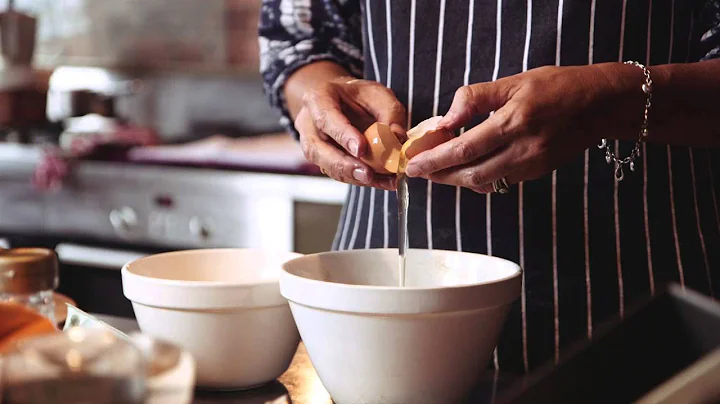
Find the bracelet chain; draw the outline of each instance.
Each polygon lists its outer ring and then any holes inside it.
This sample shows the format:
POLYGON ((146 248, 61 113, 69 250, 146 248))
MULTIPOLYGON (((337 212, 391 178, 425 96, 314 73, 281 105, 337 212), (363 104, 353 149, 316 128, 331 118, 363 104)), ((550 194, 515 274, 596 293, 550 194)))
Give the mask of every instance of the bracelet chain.
POLYGON ((607 163, 616 165, 614 175, 617 181, 622 181, 624 177, 624 167, 628 166, 631 171, 635 172, 635 159, 641 155, 640 149, 641 144, 647 140, 648 134, 648 121, 650 109, 652 105, 652 95, 653 83, 649 69, 641 63, 634 61, 628 61, 624 64, 635 66, 643 70, 645 81, 642 86, 642 90, 646 97, 643 119, 643 123, 640 130, 639 135, 634 147, 629 156, 622 158, 618 157, 608 144, 608 140, 604 138, 598 146, 598 148, 605 151, 605 158, 607 163))

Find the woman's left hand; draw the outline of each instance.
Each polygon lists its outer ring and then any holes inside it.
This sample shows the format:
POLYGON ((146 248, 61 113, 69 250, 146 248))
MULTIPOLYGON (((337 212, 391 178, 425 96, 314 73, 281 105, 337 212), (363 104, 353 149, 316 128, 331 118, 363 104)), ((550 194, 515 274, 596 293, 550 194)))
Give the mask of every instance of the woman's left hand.
POLYGON ((456 93, 452 106, 439 125, 450 130, 457 130, 471 121, 473 117, 495 112, 481 124, 466 131, 459 137, 415 157, 408 163, 406 174, 411 177, 423 177, 438 183, 467 187, 481 193, 493 192, 492 182, 504 178, 510 184, 538 178, 558 168, 581 154, 586 149, 599 143, 602 138, 634 138, 642 122, 643 93, 640 89, 643 80, 642 71, 636 67, 612 64, 575 67, 542 67, 492 82, 474 84, 460 88, 456 93))

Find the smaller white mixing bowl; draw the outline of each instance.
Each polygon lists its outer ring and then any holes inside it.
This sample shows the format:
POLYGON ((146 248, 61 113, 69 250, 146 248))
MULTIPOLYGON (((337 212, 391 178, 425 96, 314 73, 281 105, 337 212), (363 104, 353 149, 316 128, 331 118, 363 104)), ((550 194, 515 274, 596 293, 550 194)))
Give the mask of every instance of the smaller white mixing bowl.
POLYGON ((483 255, 435 250, 410 250, 407 261, 406 287, 398 287, 398 252, 394 248, 326 253, 306 256, 286 262, 280 281, 281 292, 290 302, 290 307, 311 360, 323 384, 337 404, 381 403, 386 404, 450 404, 462 400, 479 380, 489 361, 511 304, 520 294, 522 277, 520 267, 512 262, 483 255))
POLYGON ((283 262, 301 255, 290 253, 267 252, 243 249, 209 249, 165 253, 142 258, 126 265, 122 270, 123 293, 131 301, 139 326, 143 333, 178 344, 194 356, 197 367, 197 384, 202 387, 220 389, 241 389, 254 387, 274 380, 288 368, 299 342, 299 336, 286 300, 280 295, 278 281, 283 262))

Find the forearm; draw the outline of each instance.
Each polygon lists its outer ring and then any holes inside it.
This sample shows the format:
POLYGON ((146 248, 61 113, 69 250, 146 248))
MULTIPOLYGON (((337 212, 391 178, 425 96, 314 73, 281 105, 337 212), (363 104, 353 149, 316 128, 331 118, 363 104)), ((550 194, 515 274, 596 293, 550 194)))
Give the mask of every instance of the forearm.
MULTIPOLYGON (((720 147, 720 59, 696 63, 659 65, 650 67, 653 83, 653 96, 649 119, 649 137, 648 141, 675 145, 720 147)), ((642 122, 642 115, 645 96, 640 89, 644 80, 642 70, 634 66, 615 64, 596 65, 608 79, 614 89, 616 96, 610 97, 604 119, 613 119, 617 126, 608 137, 630 140, 637 138, 642 122)))
POLYGON ((296 118, 301 109, 303 104, 302 100, 305 93, 308 89, 316 88, 320 85, 336 79, 340 77, 346 77, 351 76, 349 72, 339 64, 329 61, 319 61, 314 63, 309 64, 298 70, 288 78, 284 88, 284 93, 288 108, 292 119, 296 118))

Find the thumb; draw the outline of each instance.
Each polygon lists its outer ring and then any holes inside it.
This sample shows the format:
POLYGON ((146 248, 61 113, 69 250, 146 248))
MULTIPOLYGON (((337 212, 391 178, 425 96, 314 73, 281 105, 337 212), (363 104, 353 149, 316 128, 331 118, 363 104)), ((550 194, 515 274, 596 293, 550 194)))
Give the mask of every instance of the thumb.
POLYGON ((378 83, 374 83, 364 88, 358 100, 365 110, 378 122, 388 125, 395 134, 400 138, 404 137, 406 133, 407 115, 405 107, 396 97, 392 90, 385 87, 378 83))
POLYGON ((380 108, 376 108, 376 119, 380 122, 389 125, 392 131, 401 138, 405 135, 406 131, 407 115, 404 107, 396 98, 391 100, 386 100, 380 108))
POLYGON ((452 131, 456 130, 464 126, 468 125, 475 116, 484 115, 500 108, 507 102, 509 92, 506 80, 499 80, 492 82, 480 83, 464 86, 458 89, 455 94, 453 102, 450 108, 438 124, 438 127, 443 127, 452 131))

